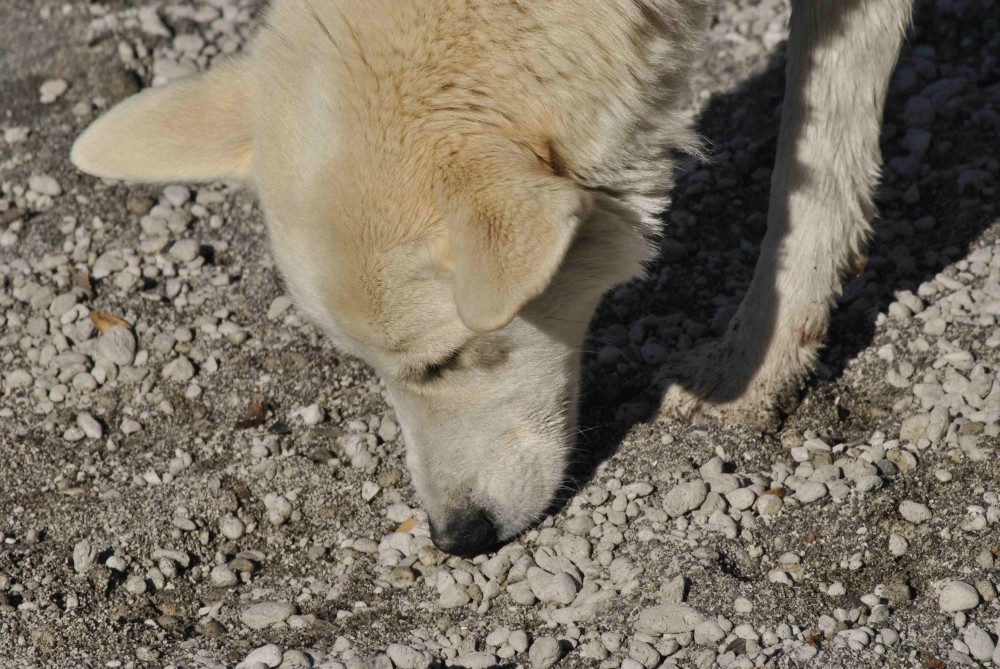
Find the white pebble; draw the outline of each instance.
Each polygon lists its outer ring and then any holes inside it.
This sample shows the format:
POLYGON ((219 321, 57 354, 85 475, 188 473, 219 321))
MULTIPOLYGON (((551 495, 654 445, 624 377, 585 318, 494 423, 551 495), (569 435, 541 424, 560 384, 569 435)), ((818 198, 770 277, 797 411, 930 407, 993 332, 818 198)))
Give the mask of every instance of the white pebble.
POLYGON ((532 644, 528 652, 532 666, 541 669, 547 669, 557 663, 562 655, 562 649, 558 640, 550 636, 544 636, 535 640, 532 644))
POLYGON ((135 337, 130 329, 122 325, 116 325, 105 332, 97 342, 97 350, 106 358, 120 367, 126 367, 135 361, 135 337))
POLYGON ((979 594, 975 587, 963 581, 955 580, 948 583, 943 589, 939 597, 939 605, 942 611, 947 612, 956 612, 969 610, 975 608, 979 603, 980 599, 979 594))
POLYGON ((283 496, 272 493, 266 493, 264 500, 265 507, 267 511, 268 519, 271 524, 276 526, 284 524, 290 517, 292 510, 291 503, 283 496))
POLYGON ((276 644, 269 644, 251 651, 242 662, 238 665, 238 669, 250 669, 259 664, 269 668, 278 668, 282 661, 282 651, 276 644))
POLYGON ((100 439, 103 435, 103 429, 101 425, 91 414, 85 412, 77 415, 77 424, 84 433, 88 439, 100 439))
POLYGON ((62 79, 52 79, 44 82, 39 88, 40 100, 41 104, 52 104, 65 94, 68 89, 68 85, 66 81, 62 79))
POLYGON ((928 507, 923 504, 907 500, 901 503, 899 507, 899 513, 904 519, 912 523, 919 524, 925 522, 930 519, 932 515, 928 507))
POLYGON ((40 195, 46 195, 51 197, 55 197, 62 194, 62 188, 56 179, 47 175, 32 175, 29 179, 29 186, 30 190, 40 195))
POLYGON ((296 612, 295 606, 286 602, 267 601, 254 604, 244 611, 241 617, 242 622, 248 627, 255 630, 264 629, 278 623, 283 622, 296 612))
POLYGON ((300 409, 298 413, 301 417, 304 423, 308 426, 314 426, 319 424, 325 419, 325 411, 317 404, 312 404, 310 406, 300 409))

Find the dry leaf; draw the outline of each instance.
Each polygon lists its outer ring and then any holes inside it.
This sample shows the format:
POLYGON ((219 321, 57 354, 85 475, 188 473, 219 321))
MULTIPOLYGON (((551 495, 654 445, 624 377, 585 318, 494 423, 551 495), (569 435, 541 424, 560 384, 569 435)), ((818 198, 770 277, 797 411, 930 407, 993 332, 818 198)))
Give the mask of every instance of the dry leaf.
POLYGON ((778 497, 783 499, 786 494, 786 490, 783 488, 776 488, 768 490, 763 494, 768 495, 766 494, 774 495, 778 497))
POLYGON ((815 541, 816 539, 816 535, 814 532, 810 531, 807 535, 806 540, 807 543, 811 543, 815 541))
POLYGON ((107 313, 99 311, 91 311, 89 317, 99 331, 103 334, 113 327, 118 326, 123 326, 132 330, 132 325, 122 319, 107 313))
POLYGON ((28 210, 21 208, 12 208, 0 213, 0 225, 6 225, 26 216, 28 210))
POLYGON ((269 412, 269 407, 267 403, 262 401, 259 393, 247 409, 243 418, 235 424, 235 428, 242 430, 257 427, 265 423, 269 412))
POLYGON ((89 272, 86 270, 82 270, 73 273, 72 275, 74 284, 82 289, 89 296, 93 296, 94 293, 92 281, 89 272))
POLYGON ((418 520, 415 518, 409 518, 401 523, 395 530, 395 532, 409 532, 418 524, 418 520))
POLYGON ((946 669, 947 666, 946 663, 934 655, 924 651, 924 653, 927 669, 946 669))

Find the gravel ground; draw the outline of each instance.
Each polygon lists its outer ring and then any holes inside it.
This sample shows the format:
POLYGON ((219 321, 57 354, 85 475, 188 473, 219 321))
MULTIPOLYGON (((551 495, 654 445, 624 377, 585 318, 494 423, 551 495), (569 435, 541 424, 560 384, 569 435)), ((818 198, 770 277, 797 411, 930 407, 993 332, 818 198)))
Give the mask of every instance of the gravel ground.
POLYGON ((578 492, 540 526, 497 554, 468 561, 437 553, 410 489, 397 425, 378 379, 364 365, 337 352, 292 308, 269 258, 261 218, 251 196, 229 186, 150 188, 100 182, 75 173, 66 160, 71 141, 100 110, 150 83, 175 79, 243 47, 261 13, 259 1, 215 0, 158 3, 3 0, 0 17, 0 667, 299 667, 409 669, 434 663, 467 667, 880 667, 1000 666, 997 584, 1000 579, 1000 219, 1000 10, 994 0, 923 1, 891 90, 883 138, 887 166, 867 272, 846 287, 819 373, 777 435, 762 437, 739 428, 641 422, 655 403, 654 374, 672 355, 717 335, 747 286, 763 230, 782 83, 780 65, 788 7, 783 1, 745 0, 723 3, 693 80, 692 113, 713 147, 713 161, 683 167, 659 265, 649 279, 615 290, 598 311, 586 360, 578 492))

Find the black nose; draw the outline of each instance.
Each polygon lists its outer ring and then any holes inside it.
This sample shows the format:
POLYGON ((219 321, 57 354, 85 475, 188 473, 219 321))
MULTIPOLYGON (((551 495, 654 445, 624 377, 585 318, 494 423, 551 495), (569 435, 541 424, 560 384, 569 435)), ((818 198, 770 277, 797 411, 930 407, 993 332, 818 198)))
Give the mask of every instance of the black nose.
POLYGON ((430 525, 432 541, 441 551, 464 557, 470 557, 484 553, 498 544, 498 537, 496 528, 490 516, 482 509, 471 509, 462 511, 447 518, 443 526, 439 526, 432 521, 430 525))

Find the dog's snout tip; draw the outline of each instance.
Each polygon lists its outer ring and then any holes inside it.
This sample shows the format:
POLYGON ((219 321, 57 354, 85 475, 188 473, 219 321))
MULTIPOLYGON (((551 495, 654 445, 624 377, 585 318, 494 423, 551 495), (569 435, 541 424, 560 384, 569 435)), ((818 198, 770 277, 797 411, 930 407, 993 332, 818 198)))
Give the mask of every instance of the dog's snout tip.
POLYGON ((432 522, 430 526, 432 540, 436 547, 443 552, 464 557, 472 557, 487 552, 498 544, 499 538, 496 526, 489 514, 479 509, 471 509, 450 517, 440 526, 432 522))

